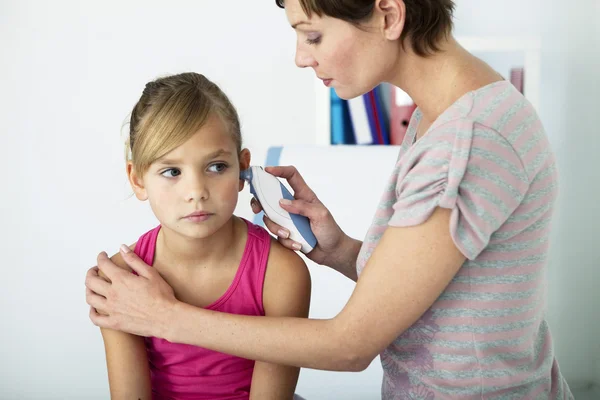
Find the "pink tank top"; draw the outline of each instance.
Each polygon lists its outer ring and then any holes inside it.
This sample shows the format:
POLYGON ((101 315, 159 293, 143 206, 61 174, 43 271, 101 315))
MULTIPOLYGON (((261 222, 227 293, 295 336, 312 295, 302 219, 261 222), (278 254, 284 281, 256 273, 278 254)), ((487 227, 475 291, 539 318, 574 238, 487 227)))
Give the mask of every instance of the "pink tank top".
MULTIPOLYGON (((241 358, 209 350, 201 347, 184 344, 172 343, 166 340, 151 337, 145 339, 151 374, 153 400, 179 399, 186 400, 202 400, 206 399, 231 400, 248 399, 254 366, 254 361, 241 358)), ((264 316, 262 290, 270 246, 270 235, 262 228, 245 220, 248 228, 247 241, 240 265, 231 285, 222 296, 205 309, 235 314, 264 316)), ((141 236, 135 247, 135 253, 149 265, 153 265, 155 249, 160 225, 141 236)))

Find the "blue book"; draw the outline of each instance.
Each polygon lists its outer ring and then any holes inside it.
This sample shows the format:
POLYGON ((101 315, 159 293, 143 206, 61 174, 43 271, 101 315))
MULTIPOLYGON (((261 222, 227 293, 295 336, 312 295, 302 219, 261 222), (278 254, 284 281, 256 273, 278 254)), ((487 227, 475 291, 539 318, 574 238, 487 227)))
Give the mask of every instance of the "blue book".
POLYGON ((344 100, 338 97, 333 88, 330 89, 331 125, 330 127, 331 131, 331 144, 355 144, 356 142, 354 136, 348 103, 344 100))
POLYGON ((378 86, 369 92, 363 95, 364 100, 373 139, 373 143, 382 145, 390 143, 389 131, 386 120, 380 93, 380 87, 378 86))

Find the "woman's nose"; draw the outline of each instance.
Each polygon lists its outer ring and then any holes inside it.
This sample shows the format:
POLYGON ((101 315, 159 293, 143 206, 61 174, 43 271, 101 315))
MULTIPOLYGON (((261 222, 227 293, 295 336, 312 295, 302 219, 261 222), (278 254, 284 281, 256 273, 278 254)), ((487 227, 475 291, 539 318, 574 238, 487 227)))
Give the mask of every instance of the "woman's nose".
POLYGON ((295 61, 296 65, 300 68, 312 67, 316 67, 317 64, 315 59, 312 55, 307 49, 303 49, 299 44, 296 49, 295 61))

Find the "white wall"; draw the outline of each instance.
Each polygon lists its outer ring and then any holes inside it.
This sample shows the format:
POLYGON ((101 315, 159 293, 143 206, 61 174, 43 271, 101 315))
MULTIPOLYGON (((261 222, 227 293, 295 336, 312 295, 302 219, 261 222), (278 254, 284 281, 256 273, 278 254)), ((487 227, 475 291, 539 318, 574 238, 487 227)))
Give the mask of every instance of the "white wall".
MULTIPOLYGON (((0 204, 0 249, 3 255, 0 300, 2 327, 0 335, 0 399, 107 399, 103 349, 99 331, 88 322, 82 277, 100 249, 113 253, 121 242, 131 242, 155 223, 149 209, 130 197, 123 169, 120 129, 146 81, 158 75, 191 70, 202 72, 222 86, 239 110, 247 144, 255 153, 255 162, 262 163, 267 145, 314 143, 313 73, 299 70, 293 64, 294 36, 282 12, 270 1, 177 1, 167 2, 151 1, 104 2, 7 0, 0 3, 0 161, 3 174, 0 204)), ((599 196, 599 169, 593 163, 598 152, 599 103, 590 93, 598 93, 598 30, 594 28, 594 0, 578 0, 577 7, 553 0, 505 1, 458 0, 457 35, 541 34, 543 42, 542 103, 540 111, 558 155, 562 178, 561 205, 556 222, 550 280, 549 312, 561 366, 568 377, 580 380, 600 379, 600 348, 596 339, 600 335, 599 300, 596 287, 600 279, 599 257, 595 251, 600 214, 591 208, 599 196), (588 39, 595 35, 596 45, 588 39)), ((246 191, 237 210, 239 215, 250 217, 246 191)))

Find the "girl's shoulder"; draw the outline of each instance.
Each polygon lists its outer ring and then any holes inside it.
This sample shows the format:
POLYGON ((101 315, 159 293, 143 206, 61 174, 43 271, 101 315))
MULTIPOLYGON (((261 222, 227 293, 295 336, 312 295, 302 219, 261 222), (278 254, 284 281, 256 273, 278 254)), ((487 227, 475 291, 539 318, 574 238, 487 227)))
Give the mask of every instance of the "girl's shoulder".
MULTIPOLYGON (((270 270, 272 275, 281 274, 286 275, 304 275, 304 271, 308 272, 305 261, 295 252, 285 247, 269 234, 265 228, 244 219, 239 218, 246 223, 248 240, 253 236, 255 240, 259 240, 263 246, 262 248, 268 250, 267 270, 268 275, 270 270)), ((300 276, 295 276, 298 278, 303 278, 300 276)))
POLYGON ((311 277, 307 266, 303 259, 295 252, 286 248, 275 239, 271 238, 271 244, 264 281, 263 298, 264 311, 266 315, 277 316, 286 316, 307 317, 310 302, 311 286, 311 277))

